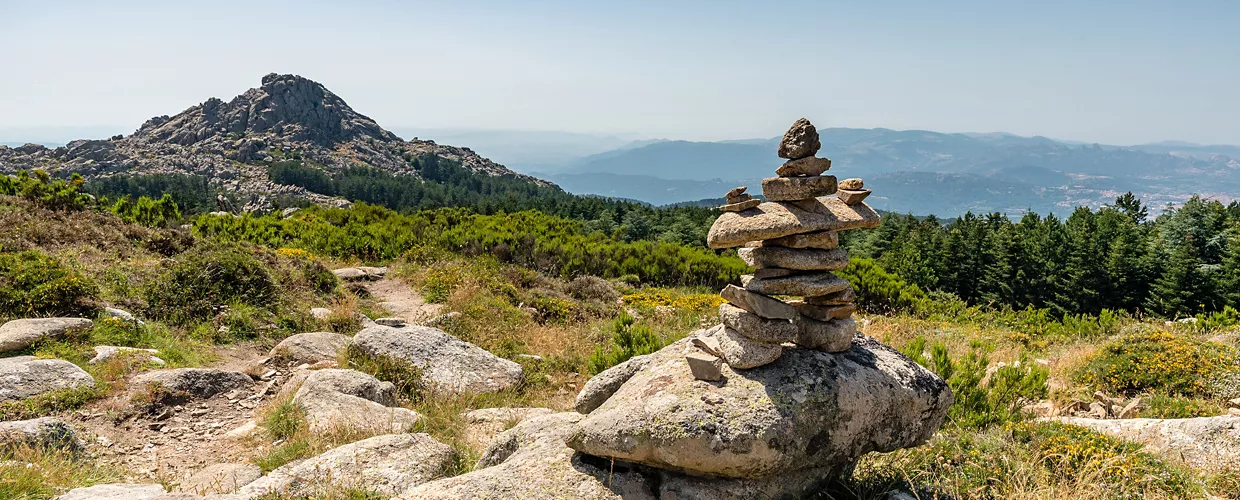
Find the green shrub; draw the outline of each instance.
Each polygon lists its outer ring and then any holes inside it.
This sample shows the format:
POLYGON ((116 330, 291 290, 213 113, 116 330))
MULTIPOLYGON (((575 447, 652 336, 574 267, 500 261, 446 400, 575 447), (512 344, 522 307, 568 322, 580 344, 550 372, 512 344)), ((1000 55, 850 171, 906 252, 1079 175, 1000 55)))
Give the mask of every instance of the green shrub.
POLYGON ((445 303, 454 289, 462 283, 464 276, 464 270, 459 266, 436 266, 429 271, 424 278, 420 290, 427 303, 445 303))
POLYGON ((952 390, 955 401, 948 413, 948 420, 964 428, 983 428, 994 424, 1022 419, 1021 404, 1047 396, 1048 369, 1029 363, 1026 358, 1000 367, 987 379, 986 374, 989 362, 980 345, 974 344, 969 352, 959 359, 952 359, 945 345, 938 343, 933 344, 929 350, 929 359, 926 358, 926 339, 918 337, 901 351, 916 362, 927 367, 944 379, 952 390))
POLYGON ((176 324, 184 324, 214 316, 219 306, 233 304, 264 306, 272 304, 277 296, 277 286, 267 267, 254 256, 252 252, 238 248, 224 248, 207 251, 194 252, 175 262, 165 274, 144 292, 148 305, 147 312, 150 317, 168 320, 176 324))
POLYGON ((1215 396, 1214 381, 1230 372, 1236 372, 1239 359, 1234 349, 1212 342, 1197 340, 1189 337, 1156 330, 1133 333, 1108 343, 1073 375, 1076 381, 1106 392, 1133 396, 1146 392, 1158 392, 1169 395, 1210 398, 1215 396))
POLYGON ((845 269, 837 273, 852 284, 857 296, 856 303, 862 309, 873 312, 905 311, 914 309, 927 298, 926 293, 914 284, 909 283, 886 271, 873 260, 865 258, 853 258, 845 269))
POLYGON ((385 356, 374 356, 351 344, 347 349, 348 367, 367 373, 382 381, 394 383, 399 394, 411 401, 417 401, 426 393, 420 370, 406 362, 385 356))
POLYGON ((98 290, 96 285, 76 271, 63 265, 60 261, 36 251, 0 252, 0 315, 11 317, 59 315, 81 315, 94 308, 93 301, 97 298, 98 290))
POLYGON ((587 363, 592 374, 596 374, 625 361, 635 356, 649 354, 657 351, 664 346, 663 342, 658 338, 650 328, 644 325, 636 325, 634 318, 627 314, 623 314, 612 322, 612 334, 608 348, 598 347, 587 363))
POLYGON ((34 170, 32 174, 23 170, 18 172, 16 178, 5 175, 0 175, 0 194, 21 196, 45 208, 52 210, 81 210, 87 207, 92 201, 91 196, 78 192, 84 182, 83 178, 78 174, 74 173, 68 182, 62 179, 52 179, 48 173, 42 170, 34 170))
POLYGON ((1200 399, 1178 397, 1155 394, 1143 399, 1147 407, 1140 411, 1140 416, 1144 418, 1186 418, 1216 416, 1226 414, 1225 409, 1215 401, 1200 399))
POLYGON ((181 219, 181 213, 171 194, 165 193, 158 201, 142 195, 136 201, 132 197, 126 196, 120 199, 108 209, 127 223, 133 223, 149 227, 166 227, 181 219))
POLYGON ((306 417, 304 408, 290 398, 285 400, 277 402, 263 417, 263 426, 273 439, 280 440, 290 438, 306 427, 306 417))

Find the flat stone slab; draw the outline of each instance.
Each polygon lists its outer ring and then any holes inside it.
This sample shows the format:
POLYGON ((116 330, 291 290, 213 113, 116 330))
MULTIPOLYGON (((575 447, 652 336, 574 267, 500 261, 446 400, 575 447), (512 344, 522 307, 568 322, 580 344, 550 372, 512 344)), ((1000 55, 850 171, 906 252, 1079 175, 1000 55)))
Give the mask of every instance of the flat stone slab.
POLYGON ((849 258, 846 250, 838 248, 828 250, 808 248, 791 248, 775 246, 753 247, 738 248, 738 256, 749 266, 759 268, 777 268, 804 271, 832 271, 844 269, 849 264, 849 258))
POLYGON ((855 321, 850 318, 825 321, 818 321, 813 319, 802 317, 797 323, 799 331, 795 342, 798 346, 830 353, 836 353, 846 351, 851 347, 857 332, 855 321))
POLYGON ((830 169, 832 163, 828 158, 809 157, 793 160, 789 160, 776 169, 776 174, 781 177, 806 176, 817 176, 830 169))
POLYGON ((768 201, 792 201, 812 199, 821 196, 833 195, 837 190, 835 177, 827 175, 821 176, 789 177, 779 177, 765 178, 762 182, 763 196, 768 201))
POLYGON ((73 363, 58 359, 40 359, 33 356, 18 356, 20 357, 0 358, 0 402, 17 401, 59 390, 80 388, 93 386, 95 382, 92 376, 73 363))
POLYGON ((725 212, 712 224, 707 237, 708 245, 712 248, 725 248, 742 246, 751 241, 769 240, 797 234, 825 231, 838 231, 877 227, 881 221, 881 216, 866 204, 849 205, 835 197, 829 196, 801 202, 765 202, 752 209, 736 212, 725 212))
POLYGON ((759 242, 756 246, 761 247, 770 247, 774 246, 794 248, 802 248, 833 249, 838 247, 838 233, 829 231, 793 235, 759 242))
POLYGON ((871 194, 871 190, 865 189, 861 190, 839 190, 837 193, 838 198, 846 204, 851 205, 855 205, 860 203, 871 194))
POLYGON ((0 353, 19 351, 27 348, 42 340, 59 338, 69 333, 87 330, 93 327, 93 321, 83 318, 57 317, 59 318, 42 318, 20 319, 9 321, 0 326, 0 353))
POLYGON ((750 275, 743 275, 741 278, 744 289, 764 295, 780 295, 810 297, 826 295, 852 288, 847 280, 829 272, 815 272, 774 278, 757 278, 750 275))
POLYGON ((738 212, 750 209, 756 207, 762 203, 762 200, 756 199, 751 199, 734 203, 731 203, 718 207, 719 210, 727 212, 738 212))
POLYGON ((795 319, 798 313, 794 307, 779 300, 763 295, 751 292, 735 285, 728 285, 721 291, 720 295, 731 304, 744 310, 764 318, 790 320, 795 319))
POLYGON ((819 321, 828 321, 836 319, 844 319, 849 317, 855 312, 856 308, 855 304, 827 305, 819 305, 811 304, 801 301, 797 301, 789 303, 799 313, 804 316, 819 321))
POLYGON ((853 303, 856 299, 855 292, 851 285, 842 290, 828 294, 816 296, 804 296, 804 302, 808 304, 822 306, 828 306, 845 305, 853 303))

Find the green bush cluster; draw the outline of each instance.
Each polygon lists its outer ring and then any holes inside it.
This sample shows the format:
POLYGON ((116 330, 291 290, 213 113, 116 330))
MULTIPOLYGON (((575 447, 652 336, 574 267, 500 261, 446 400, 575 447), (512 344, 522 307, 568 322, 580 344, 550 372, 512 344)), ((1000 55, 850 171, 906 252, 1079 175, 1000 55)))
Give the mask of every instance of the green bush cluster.
POLYGON ((1076 381, 1104 391, 1132 396, 1147 392, 1156 392, 1173 396, 1209 398, 1216 396, 1216 380, 1228 374, 1240 371, 1240 358, 1235 349, 1221 344, 1158 330, 1131 333, 1108 343, 1073 375, 1076 381))
POLYGON ((45 208, 53 210, 80 210, 85 208, 91 203, 92 199, 89 195, 79 192, 85 180, 79 175, 75 173, 67 182, 63 179, 54 179, 46 172, 42 170, 34 170, 32 174, 22 169, 15 177, 0 174, 0 195, 21 196, 45 208))
POLYGON ((0 316, 17 317, 59 315, 82 315, 94 308, 99 288, 90 280, 77 271, 66 266, 58 260, 33 250, 18 252, 0 252, 0 316))
POLYGON ((979 344, 972 345, 970 351, 959 359, 952 359, 945 344, 937 343, 931 345, 927 353, 927 342, 923 337, 918 337, 901 351, 914 361, 927 367, 947 381, 955 400, 948 414, 948 420, 963 428, 979 429, 1000 423, 1023 419, 1021 408, 1023 403, 1046 397, 1049 371, 1045 368, 1030 363, 1025 359, 1002 366, 987 378, 986 374, 990 361, 979 344))
POLYGON ((664 347, 663 343, 651 329, 644 325, 635 324, 635 319, 626 313, 613 320, 610 341, 607 346, 598 348, 588 361, 589 368, 592 374, 596 374, 636 356, 654 353, 664 347))
POLYGON ((127 223, 133 223, 149 227, 166 227, 181 219, 181 214, 178 206, 170 194, 165 193, 157 201, 144 196, 137 199, 127 196, 116 201, 108 210, 115 214, 127 223))
POLYGON ((146 288, 144 296, 148 304, 147 313, 149 317, 167 320, 175 324, 184 324, 211 318, 218 312, 217 306, 237 304, 256 306, 270 306, 277 298, 277 285, 267 266, 256 257, 254 251, 238 247, 218 247, 184 254, 174 261, 162 277, 146 288))

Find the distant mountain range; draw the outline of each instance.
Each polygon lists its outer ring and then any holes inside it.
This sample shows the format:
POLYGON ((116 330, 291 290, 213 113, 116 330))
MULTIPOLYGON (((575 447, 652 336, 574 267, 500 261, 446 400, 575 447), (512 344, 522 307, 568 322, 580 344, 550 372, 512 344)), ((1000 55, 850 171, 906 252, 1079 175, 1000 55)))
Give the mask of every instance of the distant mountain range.
MULTIPOLYGON (((862 177, 875 192, 869 199, 876 208, 893 211, 954 216, 967 211, 1021 213, 1027 210, 1065 214, 1080 205, 1096 207, 1127 191, 1135 192, 1155 210, 1198 194, 1226 201, 1240 197, 1240 147, 1223 145, 1204 146, 1186 143, 1161 143, 1132 146, 1117 146, 1072 143, 1041 137, 1024 137, 1007 134, 952 134, 911 130, 829 128, 820 130, 823 147, 818 156, 831 158, 834 166, 829 173, 841 178, 862 177)), ((775 154, 778 138, 712 142, 662 141, 585 156, 561 166, 548 166, 532 174, 561 185, 570 192, 632 198, 660 205, 716 197, 734 186, 747 185, 758 194, 762 177, 770 176, 781 161, 775 154)))

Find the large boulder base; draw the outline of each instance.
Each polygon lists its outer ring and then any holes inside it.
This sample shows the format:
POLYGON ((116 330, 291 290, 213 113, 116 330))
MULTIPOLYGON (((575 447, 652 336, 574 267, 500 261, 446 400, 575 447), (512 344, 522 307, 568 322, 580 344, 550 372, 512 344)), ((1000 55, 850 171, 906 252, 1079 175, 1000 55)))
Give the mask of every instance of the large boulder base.
POLYGON ((13 320, 0 325, 0 354, 25 349, 45 339, 54 339, 73 332, 86 330, 93 327, 93 321, 83 318, 38 318, 13 320))
POLYGON ((797 234, 825 231, 838 231, 876 227, 881 221, 881 216, 866 204, 849 205, 835 197, 824 197, 798 202, 765 202, 754 208, 738 212, 725 212, 713 223, 708 233, 707 241, 710 248, 726 248, 740 246, 752 241, 775 239, 797 234))
POLYGON ((355 370, 341 369, 325 369, 315 371, 305 378, 293 396, 293 401, 304 409, 311 430, 315 432, 329 432, 339 430, 359 430, 377 433, 395 433, 404 432, 416 425, 421 418, 417 412, 396 406, 395 386, 389 382, 382 382, 372 376, 355 370))
POLYGON ((238 495, 248 498, 272 492, 278 492, 285 495, 310 495, 328 488, 357 488, 393 496, 444 474, 454 457, 453 448, 422 433, 412 434, 391 434, 376 436, 339 447, 304 461, 283 466, 241 488, 238 495))
POLYGON ((176 490, 180 492, 202 495, 215 494, 229 494, 250 483, 262 477, 262 470, 256 465, 248 463, 223 463, 209 466, 197 472, 187 479, 178 484, 176 490))
POLYGON ((480 393, 500 391, 511 388, 521 380, 523 373, 520 365, 512 361, 500 358, 475 345, 458 339, 438 329, 424 326, 389 327, 376 325, 364 329, 353 338, 353 346, 365 354, 405 363, 420 370, 423 382, 432 388, 448 392, 463 392, 480 393))
POLYGON ((649 360, 649 355, 639 355, 607 369, 588 380, 576 397, 574 409, 580 413, 588 413, 599 407, 619 389, 627 380, 644 367, 649 360))
POLYGON ((35 396, 60 390, 81 388, 93 386, 95 382, 92 376, 73 363, 58 359, 40 359, 33 356, 17 356, 19 357, 0 358, 0 402, 23 400, 35 396))
POLYGON ((46 449, 57 449, 69 451, 80 451, 82 445, 73 428, 59 418, 53 417, 43 417, 29 420, 0 422, 0 451, 25 446, 46 449))
POLYGON ((888 452, 924 443, 942 423, 954 398, 945 381, 891 348, 865 336, 854 340, 849 350, 835 355, 808 349, 786 348, 778 361, 745 371, 724 367, 724 382, 695 381, 683 358, 685 338, 651 355, 648 364, 628 379, 612 397, 582 420, 567 442, 570 447, 587 454, 633 462, 694 475, 744 479, 764 479, 809 471, 841 471, 868 451, 888 452))
POLYGON ((151 388, 157 388, 175 399, 166 402, 172 403, 184 397, 201 398, 205 399, 221 393, 248 386, 252 383, 252 379, 244 373, 210 368, 180 368, 150 371, 139 375, 130 380, 131 391, 145 391, 151 388))
POLYGON ((163 495, 165 491, 163 486, 158 484, 119 484, 104 484, 74 489, 56 498, 56 500, 148 500, 163 495))

